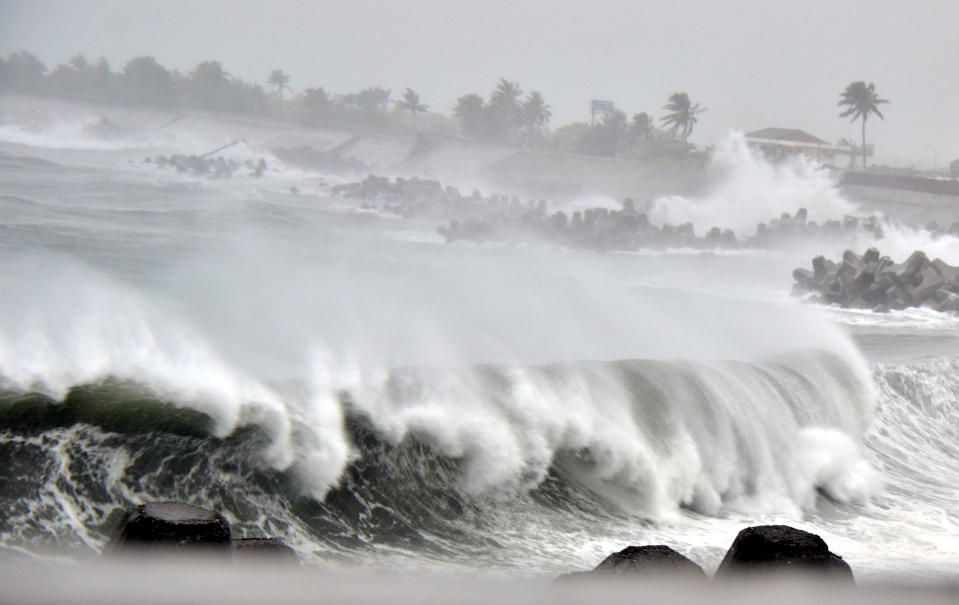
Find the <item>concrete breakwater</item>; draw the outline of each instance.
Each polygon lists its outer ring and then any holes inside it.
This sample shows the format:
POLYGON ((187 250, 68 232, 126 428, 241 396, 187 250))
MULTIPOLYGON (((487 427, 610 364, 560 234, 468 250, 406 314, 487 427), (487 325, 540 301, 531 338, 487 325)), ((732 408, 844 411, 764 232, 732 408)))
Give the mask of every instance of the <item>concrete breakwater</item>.
POLYGON ((390 213, 410 218, 425 218, 447 220, 436 230, 449 244, 457 241, 513 243, 536 240, 567 246, 599 250, 634 250, 644 248, 705 248, 768 247, 783 244, 792 239, 862 235, 881 240, 883 234, 879 219, 874 216, 864 218, 848 216, 841 220, 809 221, 806 208, 800 208, 792 215, 786 213, 757 225, 754 235, 739 237, 733 230, 713 227, 697 236, 692 223, 654 225, 631 198, 624 199, 620 210, 598 207, 573 212, 559 211, 549 212, 547 201, 523 201, 515 196, 495 195, 483 196, 477 191, 465 194, 436 180, 398 177, 394 179, 370 175, 363 180, 331 187, 331 195, 359 201, 364 209, 390 213))
POLYGON ((845 251, 839 263, 817 255, 812 261, 812 270, 797 267, 792 274, 795 280, 794 293, 798 295, 813 295, 812 300, 827 304, 835 304, 843 307, 871 309, 878 311, 899 310, 909 307, 925 306, 936 310, 955 313, 959 312, 959 269, 938 258, 931 261, 923 251, 916 251, 902 263, 897 264, 889 256, 881 256, 877 248, 870 248, 861 256, 850 250, 845 251))
POLYGON ((882 238, 882 229, 877 217, 862 218, 847 216, 843 221, 831 220, 820 223, 807 220, 807 209, 801 208, 792 215, 784 213, 779 217, 757 225, 756 231, 752 236, 739 237, 732 229, 710 228, 701 236, 696 234, 693 223, 653 225, 646 214, 637 210, 631 200, 626 199, 620 211, 600 207, 577 211, 569 215, 561 211, 548 215, 542 206, 517 218, 507 215, 493 215, 461 222, 455 220, 437 230, 449 242, 464 240, 477 242, 498 241, 512 242, 538 238, 563 245, 600 250, 626 250, 676 248, 761 248, 784 244, 793 239, 844 236, 864 234, 875 239, 882 238))
POLYGON ((152 159, 148 157, 144 159, 144 163, 152 163, 159 167, 169 167, 174 169, 178 172, 200 177, 215 178, 230 178, 241 168, 248 170, 248 176, 261 178, 267 168, 267 162, 261 157, 255 162, 248 160, 242 163, 232 158, 228 159, 221 156, 212 157, 208 155, 192 155, 174 154, 170 156, 159 155, 152 159))

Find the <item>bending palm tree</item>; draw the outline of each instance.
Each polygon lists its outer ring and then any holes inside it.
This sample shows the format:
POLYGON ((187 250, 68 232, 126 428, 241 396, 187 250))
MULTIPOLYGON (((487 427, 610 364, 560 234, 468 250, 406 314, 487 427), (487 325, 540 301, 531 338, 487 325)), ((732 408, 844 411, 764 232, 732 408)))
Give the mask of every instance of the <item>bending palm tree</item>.
POLYGON ((420 98, 418 94, 408 87, 405 91, 401 100, 395 102, 395 106, 402 110, 407 110, 411 112, 413 120, 414 130, 418 130, 416 117, 417 113, 426 113, 430 109, 428 105, 420 103, 420 98))
POLYGON ((539 91, 533 91, 528 95, 521 108, 523 127, 526 133, 528 139, 527 143, 541 135, 549 121, 551 114, 550 107, 545 100, 539 91))
POLYGON ((862 122, 862 150, 863 168, 866 168, 866 148, 865 129, 867 119, 870 113, 874 113, 884 120, 884 115, 878 110, 878 105, 890 102, 877 96, 874 85, 871 81, 868 85, 863 81, 857 81, 849 84, 841 94, 841 98, 838 104, 840 106, 847 106, 846 110, 840 113, 840 117, 851 116, 851 122, 861 118, 862 122))
POLYGON ((494 130, 497 136, 507 140, 511 138, 517 128, 521 126, 522 108, 520 101, 522 92, 518 83, 509 81, 505 77, 501 77, 490 96, 489 105, 494 121, 494 130))
POLYGON ((683 149, 686 150, 687 140, 698 120, 696 116, 708 109, 691 102, 687 93, 683 92, 675 92, 669 98, 667 104, 662 108, 672 112, 660 118, 664 125, 669 127, 669 133, 674 136, 680 135, 683 143, 683 149))
POLYGON ((267 82, 268 84, 276 89, 280 101, 282 104, 282 93, 285 88, 289 88, 288 84, 290 80, 290 76, 281 69, 275 69, 270 72, 267 82))

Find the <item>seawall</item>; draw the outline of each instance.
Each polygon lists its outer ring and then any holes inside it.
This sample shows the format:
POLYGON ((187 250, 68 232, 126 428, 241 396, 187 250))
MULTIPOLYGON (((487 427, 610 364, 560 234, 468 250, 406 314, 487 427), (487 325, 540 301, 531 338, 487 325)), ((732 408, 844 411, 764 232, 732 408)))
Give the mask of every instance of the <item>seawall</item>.
POLYGON ((844 172, 839 179, 839 187, 843 194, 869 211, 878 211, 893 219, 915 227, 922 227, 934 221, 944 228, 959 220, 959 182, 950 180, 922 177, 878 174, 855 172, 844 172))

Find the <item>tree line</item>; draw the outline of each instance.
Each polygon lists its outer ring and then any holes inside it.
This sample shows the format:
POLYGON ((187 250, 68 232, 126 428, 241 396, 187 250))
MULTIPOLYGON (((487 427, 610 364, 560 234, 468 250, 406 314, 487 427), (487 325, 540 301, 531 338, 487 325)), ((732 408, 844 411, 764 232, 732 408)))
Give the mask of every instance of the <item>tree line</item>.
MULTIPOLYGON (((693 102, 685 91, 669 95, 657 128, 655 118, 648 112, 635 113, 631 118, 619 108, 604 112, 600 121, 576 122, 550 130, 551 108, 538 90, 524 93, 518 83, 501 77, 486 98, 473 92, 458 97, 448 116, 431 110, 415 91, 407 87, 399 99, 391 100, 391 91, 375 85, 352 93, 332 94, 321 87, 306 87, 297 92, 290 87, 291 77, 281 69, 271 70, 265 81, 266 87, 230 75, 219 61, 201 61, 188 73, 167 69, 150 56, 135 56, 115 72, 104 57, 90 63, 81 53, 50 69, 29 52, 22 50, 0 59, 0 92, 49 95, 91 101, 170 110, 188 108, 285 118, 312 126, 359 126, 391 129, 420 128, 420 117, 428 118, 431 131, 560 152, 603 156, 687 158, 696 154, 688 139, 705 108, 693 102)), ((840 95, 841 116, 861 121, 863 166, 866 162, 865 126, 869 115, 884 117, 877 106, 890 102, 877 96, 874 84, 858 81, 850 83, 840 95)))
POLYGON ((659 129, 649 112, 636 113, 630 120, 621 109, 605 113, 597 123, 578 122, 550 130, 551 108, 539 91, 524 92, 519 84, 502 77, 485 97, 473 92, 458 97, 448 116, 434 111, 409 87, 396 99, 391 99, 391 91, 375 85, 352 93, 333 94, 321 87, 291 88, 292 77, 281 69, 273 69, 262 84, 250 83, 228 73, 219 61, 202 61, 187 73, 168 69, 151 56, 135 56, 115 71, 104 57, 91 63, 81 53, 50 69, 28 51, 19 51, 0 59, 0 92, 47 95, 79 100, 169 110, 189 108, 283 118, 312 126, 360 126, 389 129, 419 128, 426 121, 430 131, 533 148, 605 156, 628 156, 685 155, 692 147, 687 140, 703 108, 691 102, 687 94, 678 92, 669 97, 659 129))

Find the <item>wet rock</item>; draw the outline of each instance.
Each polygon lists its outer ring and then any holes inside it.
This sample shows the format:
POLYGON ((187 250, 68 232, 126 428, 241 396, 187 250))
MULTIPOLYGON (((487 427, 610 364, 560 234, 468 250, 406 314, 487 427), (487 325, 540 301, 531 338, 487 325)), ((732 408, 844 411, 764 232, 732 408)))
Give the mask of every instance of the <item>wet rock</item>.
POLYGON ((709 580, 704 571, 695 563, 666 545, 648 545, 646 546, 631 546, 609 556, 590 572, 576 572, 559 577, 556 581, 564 581, 615 577, 620 580, 641 581, 676 581, 705 583, 709 580))
POLYGON ((942 276, 942 278, 951 284, 955 284, 959 283, 959 268, 950 266, 941 259, 937 258, 929 264, 942 276))
POLYGON ((804 290, 809 289, 815 277, 815 272, 802 268, 796 268, 793 272, 793 277, 799 287, 804 290))
POLYGON ((233 560, 238 563, 249 563, 253 564, 266 563, 286 564, 299 565, 299 559, 293 549, 277 538, 249 538, 232 540, 233 560))
POLYGON ((905 261, 904 274, 910 276, 917 276, 929 265, 930 261, 924 252, 917 250, 905 261))
POLYGON ((739 533, 727 552, 713 579, 720 581, 749 576, 788 574, 811 574, 838 581, 853 583, 854 579, 851 568, 841 557, 829 551, 827 544, 820 536, 785 525, 766 525, 746 528, 739 533))
POLYGON ((852 269, 860 269, 862 265, 863 260, 858 256, 852 250, 846 249, 843 254, 842 259, 844 266, 848 267, 852 269))
POLYGON ((113 553, 130 550, 157 550, 184 549, 229 555, 231 536, 229 523, 218 513, 179 502, 152 502, 138 505, 129 512, 104 552, 113 553))
POLYGON ((872 263, 878 263, 880 259, 880 254, 877 248, 871 247, 863 254, 862 259, 863 263, 869 264, 872 263))
POLYGON ((608 557, 594 569, 593 573, 612 575, 626 575, 644 579, 659 578, 664 576, 677 577, 699 581, 708 579, 705 572, 695 563, 666 545, 650 545, 648 546, 631 546, 608 557))
POLYGON ((938 292, 942 289, 945 283, 940 274, 931 266, 927 266, 920 274, 920 284, 914 289, 912 294, 913 298, 921 304, 935 297, 938 292))
MULTIPOLYGON (((158 156, 152 161, 157 167, 172 167, 178 172, 198 176, 213 178, 230 178, 236 170, 242 165, 234 159, 225 159, 220 156, 212 157, 206 156, 174 154, 168 157, 164 156, 158 156)), ((261 159, 263 170, 266 166, 265 162, 261 159)), ((251 162, 248 167, 254 167, 251 162)))
POLYGON ((821 254, 812 260, 815 281, 820 284, 830 272, 831 273, 835 271, 835 263, 826 259, 821 254))

